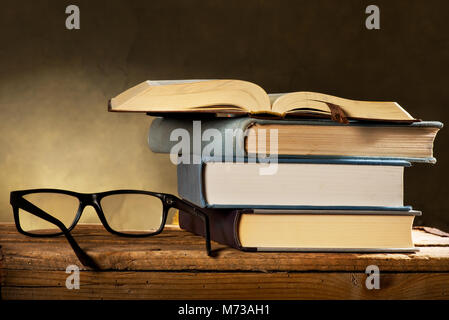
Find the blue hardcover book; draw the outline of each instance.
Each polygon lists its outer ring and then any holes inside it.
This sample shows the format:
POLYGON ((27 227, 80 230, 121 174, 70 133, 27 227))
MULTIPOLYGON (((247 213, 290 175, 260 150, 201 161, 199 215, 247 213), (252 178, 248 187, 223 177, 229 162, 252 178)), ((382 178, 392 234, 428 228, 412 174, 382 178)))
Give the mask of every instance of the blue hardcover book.
POLYGON ((399 123, 370 122, 352 121, 347 125, 328 120, 270 120, 247 117, 235 117, 233 118, 206 118, 197 120, 182 118, 155 118, 149 130, 148 142, 151 150, 157 153, 183 153, 220 157, 231 156, 245 157, 257 154, 274 154, 279 157, 292 158, 377 159, 400 159, 412 162, 436 163, 433 153, 433 144, 437 133, 443 126, 442 122, 430 121, 422 121, 409 124, 399 123), (273 144, 271 139, 277 140, 277 147, 273 144), (180 148, 181 141, 187 148, 180 148))
POLYGON ((203 158, 200 164, 191 164, 181 163, 177 165, 178 183, 178 193, 184 199, 201 207, 216 208, 240 208, 305 209, 350 210, 408 210, 412 208, 403 204, 403 177, 404 167, 410 166, 409 162, 401 160, 349 159, 297 159, 281 158, 276 162, 267 163, 256 158, 236 158, 231 162, 222 162, 220 158, 203 158))

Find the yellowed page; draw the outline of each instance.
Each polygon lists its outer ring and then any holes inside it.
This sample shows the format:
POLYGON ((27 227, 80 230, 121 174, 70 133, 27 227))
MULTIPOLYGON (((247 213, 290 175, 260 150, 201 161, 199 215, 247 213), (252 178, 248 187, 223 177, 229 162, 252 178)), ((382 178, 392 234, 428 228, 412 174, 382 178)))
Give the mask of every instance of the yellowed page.
POLYGON ((199 109, 203 111, 216 110, 219 112, 224 109, 242 109, 248 112, 253 112, 270 111, 271 107, 269 98, 266 92, 259 86, 250 82, 239 80, 210 80, 206 81, 200 80, 196 82, 190 80, 188 83, 178 83, 158 85, 154 85, 155 82, 147 81, 120 94, 111 100, 110 107, 111 111, 157 112, 172 112, 193 111, 199 109))
POLYGON ((331 103, 340 106, 345 112, 348 117, 355 118, 380 119, 389 120, 414 120, 414 118, 398 104, 395 102, 369 101, 362 101, 346 99, 325 94, 310 92, 294 92, 285 94, 279 97, 273 102, 272 111, 278 112, 282 114, 290 112, 296 109, 302 109, 306 108, 311 109, 315 109, 330 114, 330 110, 327 103, 331 103))
POLYGON ((414 216, 352 215, 293 215, 265 214, 242 214, 240 221, 238 233, 241 244, 246 247, 270 247, 335 248, 413 248, 413 243, 411 236, 411 230, 414 216))

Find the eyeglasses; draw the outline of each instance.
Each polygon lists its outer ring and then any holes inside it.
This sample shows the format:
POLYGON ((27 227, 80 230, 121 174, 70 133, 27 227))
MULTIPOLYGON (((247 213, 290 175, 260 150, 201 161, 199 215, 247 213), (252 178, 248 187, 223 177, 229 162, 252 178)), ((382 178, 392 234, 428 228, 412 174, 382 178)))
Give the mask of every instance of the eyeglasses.
POLYGON ((209 224, 209 219, 206 213, 200 208, 171 194, 159 193, 137 190, 117 190, 98 193, 79 193, 65 190, 53 189, 31 189, 33 190, 12 191, 10 195, 10 202, 12 206, 16 226, 19 232, 25 235, 33 237, 51 237, 64 235, 83 265, 96 269, 100 269, 93 259, 80 247, 70 233, 79 221, 86 206, 93 206, 101 222, 107 231, 120 236, 129 237, 144 237, 153 236, 161 233, 165 225, 170 207, 174 208, 195 216, 201 219, 204 223, 207 255, 211 256, 211 250, 209 224))

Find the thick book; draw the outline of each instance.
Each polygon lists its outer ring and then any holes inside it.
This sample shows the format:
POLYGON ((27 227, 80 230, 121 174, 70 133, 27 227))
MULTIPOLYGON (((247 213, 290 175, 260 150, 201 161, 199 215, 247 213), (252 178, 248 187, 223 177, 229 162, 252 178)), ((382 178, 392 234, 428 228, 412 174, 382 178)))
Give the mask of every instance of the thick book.
MULTIPOLYGON (((414 217, 422 212, 412 210, 403 212, 393 211, 356 211, 334 210, 271 210, 263 209, 223 210, 212 210, 207 210, 210 223, 210 235, 212 240, 245 251, 325 251, 348 252, 412 252, 417 250, 414 246, 412 236, 412 228, 414 217)), ((181 212, 179 214, 179 224, 182 229, 204 237, 204 222, 196 217, 181 212)))
MULTIPOLYGON (((149 130, 148 143, 151 150, 157 153, 171 153, 180 141, 178 137, 170 138, 172 133, 177 129, 185 130, 190 138, 188 142, 188 152, 201 155, 207 146, 215 140, 207 139, 205 133, 213 131, 219 132, 218 136, 220 149, 216 151, 224 157, 230 152, 234 155, 250 156, 260 153, 269 155, 273 153, 280 157, 329 158, 380 158, 401 159, 413 162, 421 162, 436 163, 433 153, 433 146, 437 133, 443 126, 442 122, 432 121, 425 121, 409 124, 365 123, 353 121, 346 125, 327 120, 275 120, 259 119, 248 117, 204 119, 196 121, 192 119, 166 118, 159 117, 154 119, 149 130), (271 129, 276 129, 278 145, 276 149, 270 146, 271 129), (264 138, 266 142, 265 149, 258 148, 259 137, 264 138), (194 147, 195 142, 199 147, 194 147)), ((209 156, 219 156, 213 152, 209 156)))
POLYGON ((319 159, 278 159, 278 163, 248 162, 250 159, 236 159, 232 162, 222 162, 212 158, 203 158, 201 164, 178 164, 177 168, 178 188, 178 194, 184 199, 201 207, 220 208, 299 208, 354 209, 367 208, 381 210, 387 209, 394 210, 407 210, 411 208, 403 205, 403 179, 404 167, 411 166, 409 162, 398 160, 361 160, 349 159, 345 160, 319 159))
POLYGON ((319 117, 330 118, 335 121, 344 123, 351 119, 382 121, 410 122, 419 121, 413 117, 396 102, 363 101, 346 99, 315 92, 296 92, 269 95, 266 91, 256 84, 246 81, 232 80, 197 80, 145 81, 123 92, 110 100, 108 105, 109 111, 130 112, 145 112, 153 114, 211 113, 246 114, 257 116, 280 117, 319 117))

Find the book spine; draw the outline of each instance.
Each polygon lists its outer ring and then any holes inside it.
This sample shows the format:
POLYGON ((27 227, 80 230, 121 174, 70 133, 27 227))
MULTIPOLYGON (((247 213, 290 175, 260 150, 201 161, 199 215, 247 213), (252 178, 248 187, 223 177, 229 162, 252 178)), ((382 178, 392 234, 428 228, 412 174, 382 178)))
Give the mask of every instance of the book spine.
POLYGON ((163 118, 159 117, 154 119, 150 127, 148 138, 148 143, 150 150, 156 153, 170 153, 174 146, 181 141, 178 135, 182 130, 189 138, 189 153, 197 154, 201 155, 201 153, 207 145, 211 143, 216 137, 220 137, 221 141, 221 154, 226 155, 225 151, 231 149, 227 148, 232 142, 232 150, 235 156, 237 154, 245 155, 244 144, 244 137, 240 137, 236 135, 229 135, 228 132, 238 130, 245 132, 247 128, 254 120, 248 117, 213 119, 205 119, 199 120, 189 119, 163 118), (213 134, 213 138, 207 137, 203 134, 207 131, 213 134), (198 144, 199 148, 193 144, 198 144))
MULTIPOLYGON (((240 212, 237 210, 223 210, 219 211, 209 210, 207 212, 209 218, 210 234, 211 240, 224 244, 237 249, 242 249, 238 239, 237 229, 240 212)), ((182 229, 204 237, 205 231, 205 226, 203 221, 197 217, 181 211, 179 211, 179 224, 182 229)))
POLYGON ((182 163, 177 165, 177 170, 178 192, 179 196, 184 199, 190 202, 195 204, 200 207, 206 207, 206 202, 203 195, 203 189, 202 164, 184 164, 182 163))

